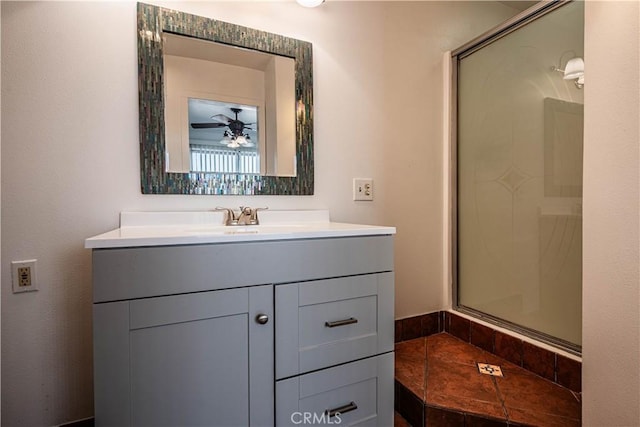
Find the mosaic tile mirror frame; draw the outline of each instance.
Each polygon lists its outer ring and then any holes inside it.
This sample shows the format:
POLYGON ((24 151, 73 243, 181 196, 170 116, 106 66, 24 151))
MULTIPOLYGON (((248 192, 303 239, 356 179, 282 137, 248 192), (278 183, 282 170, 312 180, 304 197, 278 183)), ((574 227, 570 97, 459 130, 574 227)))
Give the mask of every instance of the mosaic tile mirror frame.
POLYGON ((312 44, 304 41, 156 6, 138 3, 137 8, 138 43, 139 104, 141 173, 141 188, 143 194, 204 194, 273 195, 312 195, 314 187, 312 44), (293 177, 267 176, 254 174, 218 173, 188 173, 168 172, 166 167, 163 44, 162 33, 169 33, 226 44, 292 58, 295 62, 296 158, 297 175, 293 177))

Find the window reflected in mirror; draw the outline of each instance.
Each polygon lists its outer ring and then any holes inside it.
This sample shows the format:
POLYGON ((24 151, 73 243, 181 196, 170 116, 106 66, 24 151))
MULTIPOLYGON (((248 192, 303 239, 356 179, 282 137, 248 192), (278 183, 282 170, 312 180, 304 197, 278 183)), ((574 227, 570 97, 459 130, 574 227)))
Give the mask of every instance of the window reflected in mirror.
MULTIPOLYGON (((259 137, 258 106, 233 104, 204 99, 188 98, 188 123, 189 171, 194 172, 241 173, 260 174, 260 168, 260 147, 262 141, 259 137)), ((167 163, 171 169, 171 151, 167 163)))

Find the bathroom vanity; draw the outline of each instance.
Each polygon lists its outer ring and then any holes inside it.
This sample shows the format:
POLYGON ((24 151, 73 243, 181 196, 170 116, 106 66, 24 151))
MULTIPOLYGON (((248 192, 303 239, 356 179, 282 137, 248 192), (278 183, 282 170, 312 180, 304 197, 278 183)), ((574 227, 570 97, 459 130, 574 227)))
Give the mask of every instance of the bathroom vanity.
POLYGON ((261 225, 240 227, 222 226, 222 213, 122 213, 121 228, 86 240, 85 246, 93 251, 94 353, 95 425, 134 426, 188 425, 253 426, 314 424, 367 425, 389 426, 393 424, 393 373, 394 325, 393 228, 349 224, 331 223, 326 211, 286 212, 263 212, 261 225))

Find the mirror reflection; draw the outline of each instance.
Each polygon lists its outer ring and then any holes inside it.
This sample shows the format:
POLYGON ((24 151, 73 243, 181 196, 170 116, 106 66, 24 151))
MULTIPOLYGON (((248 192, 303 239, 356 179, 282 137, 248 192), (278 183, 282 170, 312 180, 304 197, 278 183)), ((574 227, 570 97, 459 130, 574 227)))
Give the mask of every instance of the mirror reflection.
POLYGON ((166 127, 166 164, 168 172, 247 173, 265 175, 296 176, 295 125, 295 61, 290 58, 172 34, 166 32, 163 36, 164 50, 165 121, 166 127))
MULTIPOLYGON (((211 172, 226 173, 230 172, 247 173, 260 173, 260 158, 258 148, 262 140, 258 137, 258 106, 253 106, 224 103, 211 100, 188 98, 188 142, 190 158, 190 171, 197 172, 211 172), (233 118, 229 117, 229 110, 233 118)), ((169 150, 168 166, 171 171, 171 154, 169 150)))
POLYGON ((312 45, 308 42, 174 10, 138 3, 138 46, 141 188, 144 194, 279 195, 312 195, 314 190, 312 45))

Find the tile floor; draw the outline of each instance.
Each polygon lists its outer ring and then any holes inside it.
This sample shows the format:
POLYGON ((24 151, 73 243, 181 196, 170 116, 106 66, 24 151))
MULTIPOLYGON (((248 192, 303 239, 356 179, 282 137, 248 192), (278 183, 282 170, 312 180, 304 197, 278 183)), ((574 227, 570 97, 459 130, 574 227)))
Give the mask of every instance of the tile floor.
POLYGON ((581 408, 580 395, 511 363, 497 356, 446 333, 433 335, 397 343, 395 361, 397 426, 410 425, 414 427, 431 426, 493 426, 522 425, 548 427, 581 426, 581 408), (481 374, 478 368, 478 362, 500 366, 503 377, 481 374))

